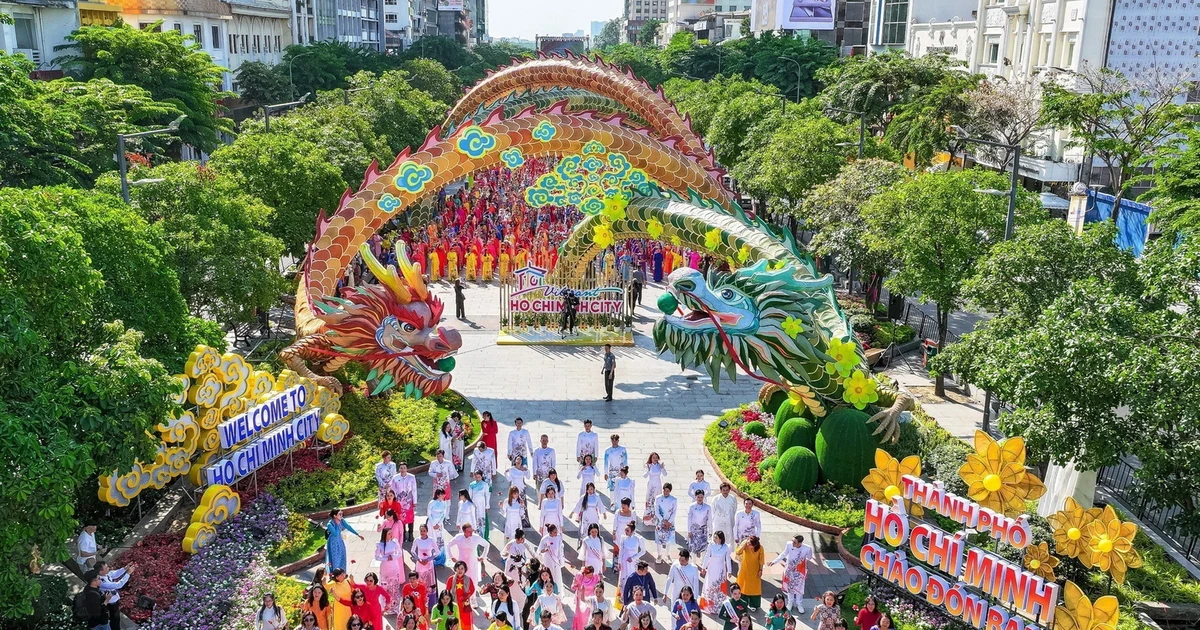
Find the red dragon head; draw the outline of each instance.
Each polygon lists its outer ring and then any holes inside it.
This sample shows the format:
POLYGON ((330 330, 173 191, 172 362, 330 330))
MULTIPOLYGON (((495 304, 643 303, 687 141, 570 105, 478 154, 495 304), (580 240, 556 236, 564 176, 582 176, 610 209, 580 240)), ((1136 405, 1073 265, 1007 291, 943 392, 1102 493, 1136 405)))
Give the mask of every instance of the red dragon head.
POLYGON ((379 282, 355 287, 347 298, 325 296, 314 300, 314 312, 325 324, 325 335, 333 351, 352 360, 360 362, 369 370, 367 380, 377 382, 372 391, 373 396, 401 385, 407 395, 418 397, 440 394, 448 389, 454 364, 453 354, 461 347, 461 337, 456 330, 437 326, 443 310, 443 303, 430 293, 418 269, 408 257, 404 243, 397 240, 396 251, 399 268, 380 264, 365 243, 360 249, 361 256, 379 282))

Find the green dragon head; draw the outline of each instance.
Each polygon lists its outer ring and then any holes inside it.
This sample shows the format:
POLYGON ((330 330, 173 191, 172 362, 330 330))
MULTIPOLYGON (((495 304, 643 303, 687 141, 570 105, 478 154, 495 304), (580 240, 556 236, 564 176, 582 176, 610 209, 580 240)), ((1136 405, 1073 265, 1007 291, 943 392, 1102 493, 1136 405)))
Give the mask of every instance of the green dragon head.
POLYGON ((773 270, 766 260, 729 273, 712 271, 706 279, 699 271, 689 268, 676 269, 667 279, 668 292, 660 298, 659 307, 666 315, 654 324, 653 337, 659 353, 670 350, 682 367, 705 368, 717 389, 722 368, 735 381, 737 364, 775 381, 808 385, 822 395, 837 395, 838 383, 826 372, 825 365, 838 362, 828 353, 831 343, 840 344, 847 330, 830 292, 832 278, 799 279, 790 264, 773 270))

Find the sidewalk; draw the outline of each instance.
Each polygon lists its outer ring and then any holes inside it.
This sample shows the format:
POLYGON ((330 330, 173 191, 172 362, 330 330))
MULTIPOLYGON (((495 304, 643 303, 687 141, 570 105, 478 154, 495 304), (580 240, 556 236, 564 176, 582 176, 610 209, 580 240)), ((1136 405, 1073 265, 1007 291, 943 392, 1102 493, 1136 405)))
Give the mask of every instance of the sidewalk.
POLYGON ((884 373, 896 380, 902 389, 917 397, 926 413, 954 436, 973 444, 975 432, 983 429, 984 393, 982 389, 967 385, 965 389, 947 378, 946 387, 948 399, 937 399, 933 397, 935 382, 922 364, 922 353, 918 350, 896 358, 884 373))

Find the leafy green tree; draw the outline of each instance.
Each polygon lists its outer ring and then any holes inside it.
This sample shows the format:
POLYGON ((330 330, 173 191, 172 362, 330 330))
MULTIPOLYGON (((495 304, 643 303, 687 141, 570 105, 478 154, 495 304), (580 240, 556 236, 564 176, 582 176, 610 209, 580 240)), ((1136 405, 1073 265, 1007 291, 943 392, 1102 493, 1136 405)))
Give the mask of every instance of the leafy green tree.
MULTIPOLYGON (((69 79, 50 81, 34 81, 28 78, 34 66, 22 57, 13 57, 0 54, 0 186, 26 186, 67 183, 89 186, 98 174, 117 167, 113 158, 116 134, 142 130, 156 119, 178 115, 179 110, 169 104, 155 102, 145 90, 133 85, 118 85, 106 79, 79 82, 69 79)), ((153 148, 147 143, 140 145, 144 151, 153 148)))
MULTIPOLYGON (((159 181, 132 188, 132 201, 139 214, 159 230, 171 247, 171 264, 178 274, 180 289, 192 313, 207 315, 222 323, 250 322, 257 310, 270 308, 285 288, 277 267, 283 252, 282 242, 269 234, 273 210, 259 199, 248 194, 237 181, 195 163, 169 163, 138 171, 136 177, 159 181)), ((98 189, 114 193, 119 189, 119 179, 109 174, 97 182, 98 189)))
POLYGON ((435 60, 427 59, 413 59, 403 63, 401 67, 408 74, 407 81, 415 89, 425 92, 435 100, 448 105, 454 105, 462 96, 461 86, 456 76, 435 60))
MULTIPOLYGON (((950 314, 963 307, 963 284, 976 273, 978 263, 1004 236, 1008 199, 976 192, 979 188, 1002 188, 1007 185, 1005 177, 998 173, 969 170, 946 173, 924 173, 909 181, 903 182, 872 197, 861 211, 868 227, 866 238, 868 247, 896 261, 896 270, 884 283, 892 291, 906 295, 919 295, 922 302, 931 301, 937 303, 938 349, 945 347, 950 314)), ((1018 217, 1022 219, 1041 213, 1040 202, 1030 193, 1022 192, 1018 202, 1018 217)), ((944 397, 944 375, 938 374, 935 388, 936 395, 944 397)))
MULTIPOLYGON (((837 145, 850 142, 852 137, 844 127, 825 117, 815 115, 802 117, 788 117, 774 129, 766 125, 755 127, 763 132, 756 137, 766 137, 760 148, 748 151, 745 145, 739 161, 734 162, 733 172, 739 183, 747 192, 768 198, 771 210, 798 216, 801 205, 813 188, 827 181, 836 175, 856 149, 837 145)), ((752 144, 757 135, 753 132, 748 136, 752 144)))
POLYGON ((376 136, 387 142, 392 157, 408 147, 417 147, 423 142, 432 128, 443 120, 449 107, 446 103, 436 101, 424 92, 413 88, 408 82, 408 75, 402 71, 389 71, 376 78, 364 73, 351 77, 350 82, 352 87, 365 87, 370 84, 370 89, 353 94, 351 104, 370 125, 376 136))
POLYGON ((1154 170, 1154 188, 1149 195, 1153 199, 1154 207, 1151 219, 1161 230, 1192 234, 1200 230, 1200 129, 1193 129, 1188 134, 1186 148, 1160 156, 1154 170))
POLYGON ((66 541, 79 530, 74 510, 76 494, 85 484, 95 483, 95 472, 129 467, 136 457, 151 458, 156 440, 150 432, 174 406, 167 400, 175 386, 163 365, 140 355, 140 333, 125 330, 120 323, 105 323, 92 309, 105 287, 102 274, 90 266, 89 254, 77 232, 25 201, 28 193, 9 189, 0 194, 0 340, 0 376, 6 384, 0 396, 0 422, 7 432, 0 444, 0 454, 10 471, 0 490, 0 501, 7 513, 0 528, 0 591, 9 594, 0 605, 0 618, 15 618, 30 614, 41 585, 26 570, 36 545, 43 561, 62 561, 69 557, 66 541))
POLYGON ((1179 104, 1175 101, 1187 93, 1191 84, 1184 76, 1175 81, 1152 72, 1148 78, 1128 78, 1117 71, 1101 68, 1071 74, 1082 89, 1067 89, 1054 81, 1044 85, 1044 109, 1048 123, 1071 129, 1072 140, 1104 163, 1115 198, 1112 221, 1117 222, 1120 202, 1136 180, 1139 169, 1151 165, 1177 147, 1182 134, 1195 126, 1189 116, 1200 113, 1200 106, 1179 104))
MULTIPOLYGON (((698 134, 712 142, 708 136, 710 127, 720 110, 728 103, 744 95, 756 95, 764 97, 764 101, 773 103, 776 110, 780 109, 780 96, 777 88, 738 76, 719 76, 709 81, 697 81, 677 78, 668 80, 663 86, 665 95, 681 113, 689 116, 694 130, 698 134)), ((747 123, 753 119, 746 119, 747 123)))
POLYGON ((928 167, 936 152, 951 148, 954 138, 948 129, 951 125, 960 126, 971 124, 970 105, 966 95, 977 86, 982 77, 978 75, 965 75, 958 73, 947 73, 938 84, 907 102, 896 105, 893 109, 895 116, 887 128, 885 139, 901 153, 911 156, 919 168, 928 167))
POLYGON ((272 104, 291 100, 291 89, 286 74, 286 69, 281 65, 274 66, 258 61, 245 61, 236 69, 236 77, 241 98, 245 103, 262 104, 272 104))
POLYGON ((824 105, 847 110, 866 112, 868 124, 877 129, 884 129, 886 116, 896 105, 907 102, 942 83, 947 74, 957 71, 963 64, 944 55, 925 55, 914 57, 902 51, 890 51, 879 54, 845 57, 817 72, 817 80, 825 87, 821 93, 821 100, 824 105))
POLYGON ((897 163, 875 159, 868 159, 845 164, 833 179, 812 189, 805 198, 800 214, 816 232, 810 245, 818 255, 835 257, 849 276, 853 277, 856 270, 869 280, 862 284, 867 287, 868 306, 873 307, 873 296, 877 298, 884 276, 895 266, 889 252, 867 247, 866 238, 868 226, 862 212, 864 206, 875 196, 908 178, 908 171, 897 163))
POLYGON ((808 36, 778 36, 769 31, 758 36, 747 61, 751 67, 755 78, 762 82, 775 85, 786 97, 804 99, 816 95, 820 82, 817 74, 838 59, 837 49, 829 44, 808 36))
POLYGON ((387 54, 368 48, 335 41, 323 41, 306 45, 291 45, 285 48, 283 59, 277 67, 282 77, 292 79, 289 94, 298 97, 307 93, 315 95, 319 92, 347 88, 349 77, 363 71, 379 74, 399 67, 406 57, 387 54))
MULTIPOLYGON (((171 28, 155 32, 151 27, 141 30, 121 24, 113 27, 85 26, 75 31, 68 38, 75 53, 55 59, 83 80, 108 79, 118 84, 138 86, 148 91, 154 100, 172 105, 187 116, 180 126, 178 134, 183 141, 207 152, 214 150, 220 141, 219 134, 233 132, 232 120, 221 117, 222 108, 217 100, 230 95, 221 89, 224 69, 216 64, 189 38, 171 28)), ((155 121, 164 125, 171 120, 165 117, 155 121)))
POLYGON ((324 151, 310 142, 290 134, 246 134, 231 144, 216 150, 208 165, 233 180, 244 190, 275 209, 268 232, 282 241, 286 253, 298 258, 303 257, 313 236, 319 209, 334 212, 347 185, 340 172, 324 151))
POLYGON ((405 54, 404 59, 423 58, 436 60, 449 70, 454 71, 481 61, 481 58, 451 37, 443 36, 426 36, 420 38, 405 54))
POLYGON ((495 69, 513 64, 514 60, 525 60, 534 57, 533 51, 511 43, 498 41, 476 45, 471 51, 476 55, 491 69, 495 69))
MULTIPOLYGON (((338 168, 344 181, 351 185, 357 185, 362 179, 371 162, 376 161, 383 165, 390 164, 396 154, 389 146, 387 138, 378 136, 371 124, 356 106, 343 104, 342 98, 332 93, 321 94, 319 102, 290 110, 286 115, 271 118, 271 134, 287 134, 316 145, 329 157, 330 162, 338 168)), ((266 133, 261 120, 248 120, 243 122, 241 136, 266 133)))
POLYGON ((617 17, 607 21, 604 27, 593 43, 593 47, 597 49, 603 49, 620 44, 621 18, 617 17))
POLYGON ((654 46, 658 35, 661 28, 665 21, 656 18, 645 21, 638 30, 636 38, 638 46, 654 46))

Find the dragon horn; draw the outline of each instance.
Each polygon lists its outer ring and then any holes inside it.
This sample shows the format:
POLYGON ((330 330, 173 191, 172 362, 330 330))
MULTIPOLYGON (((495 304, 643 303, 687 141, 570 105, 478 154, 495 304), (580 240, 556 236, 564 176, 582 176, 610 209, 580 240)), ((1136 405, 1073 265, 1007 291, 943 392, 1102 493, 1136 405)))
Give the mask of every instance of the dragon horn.
POLYGON ((394 294, 400 303, 407 303, 411 301, 411 296, 410 292, 393 267, 387 267, 380 263, 373 255, 368 244, 364 243, 359 249, 362 259, 381 284, 386 285, 394 294))
POLYGON ((397 239, 395 246, 397 257, 397 262, 401 272, 412 292, 419 300, 424 301, 428 299, 429 293, 422 276, 418 268, 410 259, 407 253, 407 247, 404 241, 397 239))

